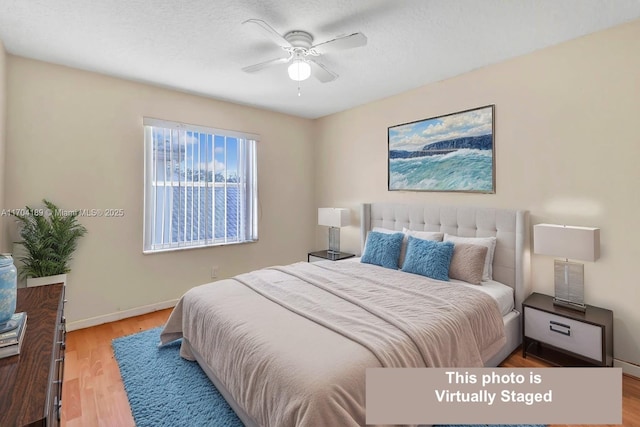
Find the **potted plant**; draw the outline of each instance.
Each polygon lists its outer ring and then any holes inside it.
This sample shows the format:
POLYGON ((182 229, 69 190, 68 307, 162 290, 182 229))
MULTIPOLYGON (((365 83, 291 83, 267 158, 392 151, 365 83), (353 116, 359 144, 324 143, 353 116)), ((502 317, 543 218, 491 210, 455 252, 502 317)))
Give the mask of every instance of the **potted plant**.
POLYGON ((20 236, 22 240, 17 243, 23 246, 25 254, 18 259, 23 263, 19 268, 19 274, 21 278, 26 278, 28 287, 62 282, 66 284, 66 273, 70 272, 69 263, 77 246, 78 239, 86 233, 86 228, 77 221, 78 211, 62 211, 53 203, 47 200, 43 200, 46 209, 36 209, 26 206, 24 213, 13 213, 20 227, 20 236))

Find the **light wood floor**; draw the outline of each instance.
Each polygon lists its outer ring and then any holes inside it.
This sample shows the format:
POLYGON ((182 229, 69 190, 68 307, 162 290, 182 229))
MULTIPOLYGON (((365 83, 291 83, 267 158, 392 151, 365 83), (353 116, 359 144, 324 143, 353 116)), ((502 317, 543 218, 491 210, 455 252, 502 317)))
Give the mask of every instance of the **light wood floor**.
MULTIPOLYGON (((163 325, 172 310, 168 309, 153 313, 68 333, 64 375, 63 394, 62 427, 84 427, 103 426, 126 427, 135 425, 130 410, 117 364, 113 355, 111 344, 112 339, 163 325)), ((624 375, 623 382, 623 427, 640 427, 640 380, 624 375)), ((547 365, 533 358, 523 359, 520 352, 516 351, 501 365, 507 367, 543 367, 547 365)), ((565 427, 582 427, 577 425, 565 427)))
POLYGON ((128 335, 163 325, 172 311, 168 309, 144 315, 67 333, 61 417, 62 426, 73 427, 113 426, 122 427, 135 426, 117 364, 112 351, 111 342, 114 338, 128 335))

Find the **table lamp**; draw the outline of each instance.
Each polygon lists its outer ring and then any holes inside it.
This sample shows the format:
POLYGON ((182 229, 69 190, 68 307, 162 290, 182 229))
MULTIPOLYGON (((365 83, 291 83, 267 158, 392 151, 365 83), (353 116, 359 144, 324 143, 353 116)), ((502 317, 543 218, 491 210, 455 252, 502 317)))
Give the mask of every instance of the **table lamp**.
POLYGON ((534 253, 564 258, 564 261, 556 259, 554 263, 555 295, 553 302, 556 305, 584 312, 586 308, 584 301, 584 265, 580 263, 570 262, 569 259, 589 261, 596 261, 600 255, 600 228, 567 226, 550 224, 536 224, 534 228, 534 253))

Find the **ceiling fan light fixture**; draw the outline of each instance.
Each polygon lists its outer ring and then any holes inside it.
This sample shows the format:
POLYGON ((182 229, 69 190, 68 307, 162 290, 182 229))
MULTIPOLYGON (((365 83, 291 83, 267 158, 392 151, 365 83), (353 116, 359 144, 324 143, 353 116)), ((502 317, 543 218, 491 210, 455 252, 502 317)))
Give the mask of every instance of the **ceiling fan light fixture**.
POLYGON ((304 60, 296 59, 289 65, 288 70, 288 74, 291 79, 295 81, 301 81, 305 80, 309 78, 311 74, 311 68, 309 64, 304 60))

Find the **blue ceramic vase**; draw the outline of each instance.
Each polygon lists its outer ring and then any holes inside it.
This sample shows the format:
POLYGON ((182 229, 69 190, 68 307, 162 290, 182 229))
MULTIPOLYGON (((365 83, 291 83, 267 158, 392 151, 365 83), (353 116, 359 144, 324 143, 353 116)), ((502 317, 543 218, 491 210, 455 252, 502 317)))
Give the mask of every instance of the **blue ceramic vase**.
POLYGON ((13 263, 13 258, 9 255, 4 254, 0 256, 0 324, 7 322, 13 315, 16 309, 17 287, 17 270, 13 263))

